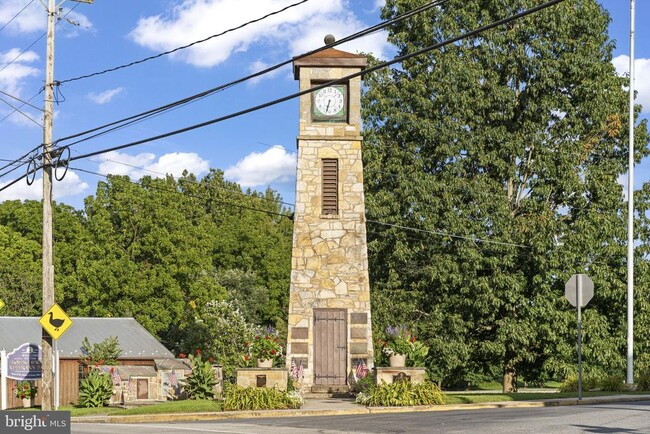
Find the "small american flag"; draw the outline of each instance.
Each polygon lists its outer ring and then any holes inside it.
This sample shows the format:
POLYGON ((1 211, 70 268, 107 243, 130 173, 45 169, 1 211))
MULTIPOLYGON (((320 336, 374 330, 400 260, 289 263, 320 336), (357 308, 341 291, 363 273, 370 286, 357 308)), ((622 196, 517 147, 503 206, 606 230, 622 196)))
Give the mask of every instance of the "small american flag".
POLYGON ((299 365, 296 365, 295 360, 296 359, 292 359, 291 367, 290 371, 291 377, 295 380, 300 381, 302 378, 304 374, 304 370, 303 368, 302 361, 301 359, 299 365))
POLYGON ((177 377, 174 369, 172 367, 172 369, 169 375, 169 382, 172 387, 175 387, 177 384, 177 377))
POLYGON ((111 375, 112 381, 114 386, 118 386, 121 385, 121 378, 119 372, 117 368, 111 368, 111 375))
POLYGON ((369 369, 363 359, 360 359, 356 367, 356 375, 357 379, 361 379, 365 377, 366 377, 369 372, 369 369))

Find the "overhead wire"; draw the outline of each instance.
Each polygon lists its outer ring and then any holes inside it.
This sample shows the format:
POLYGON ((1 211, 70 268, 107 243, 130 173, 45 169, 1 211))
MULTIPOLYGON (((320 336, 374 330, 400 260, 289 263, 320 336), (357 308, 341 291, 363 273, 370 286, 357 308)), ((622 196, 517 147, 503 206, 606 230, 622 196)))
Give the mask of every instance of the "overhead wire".
MULTIPOLYGON (((365 70, 318 85, 311 89, 299 92, 252 107, 204 122, 152 137, 97 151, 70 158, 68 162, 134 146, 178 134, 220 122, 278 104, 300 96, 362 75, 367 74, 442 47, 502 25, 562 2, 563 0, 552 0, 519 13, 447 40, 433 44, 411 53, 396 57, 390 61, 382 62, 365 70)), ((367 222, 408 230, 467 240, 475 242, 493 243, 491 244, 527 248, 528 246, 482 239, 475 237, 462 236, 443 232, 426 230, 371 220, 367 222)), ((28 175, 24 176, 0 189, 1 191, 28 175)), ((101 174, 93 173, 99 176, 105 176, 101 174)), ((83 171, 83 169, 74 169, 83 171)))
MULTIPOLYGON (((26 48, 24 49, 13 59, 0 68, 0 72, 1 72, 13 63, 39 41, 48 34, 45 32, 40 36, 26 48)), ((41 90, 17 108, 12 111, 0 120, 0 124, 7 119, 17 111, 21 109, 42 92, 41 90)), ((79 3, 76 3, 73 7, 62 16, 64 18, 68 16, 71 12, 75 10, 79 3)), ((60 20, 58 20, 55 25, 58 25, 60 20)), ((44 110, 38 109, 42 112, 44 110)))
POLYGON ((147 138, 87 153, 75 157, 71 157, 70 161, 86 158, 104 153, 128 148, 169 137, 218 123, 285 102, 338 83, 345 82, 351 79, 373 72, 431 51, 454 43, 463 39, 471 37, 483 32, 521 18, 559 3, 566 0, 552 0, 545 3, 500 20, 463 34, 425 47, 414 52, 399 56, 389 61, 381 62, 364 70, 344 76, 340 78, 316 85, 310 88, 258 105, 209 120, 147 138))
POLYGON ((20 109, 16 107, 9 102, 3 98, 0 98, 0 101, 7 105, 8 106, 13 109, 13 110, 12 114, 17 112, 38 126, 42 128, 43 125, 38 122, 31 117, 20 109))
POLYGON ((72 78, 58 81, 61 84, 97 76, 134 66, 148 61, 162 57, 210 40, 215 38, 240 29, 250 25, 261 21, 311 0, 302 0, 298 2, 287 6, 279 10, 267 14, 259 18, 247 22, 219 33, 191 43, 183 46, 135 61, 101 71, 72 78))
POLYGON ((298 59, 306 57, 329 48, 343 44, 375 32, 431 8, 447 2, 449 0, 435 0, 433 1, 393 18, 367 28, 332 43, 271 66, 249 75, 190 96, 150 110, 137 114, 75 134, 58 139, 53 143, 56 145, 64 141, 70 140, 90 134, 95 133, 106 128, 113 127, 107 130, 69 144, 68 146, 80 143, 138 122, 147 118, 157 115, 162 112, 202 99, 210 95, 224 90, 249 80, 253 79, 271 72, 291 63, 298 59))
MULTIPOLYGON (((132 168, 159 175, 166 177, 166 176, 170 176, 174 179, 177 180, 178 177, 175 177, 169 174, 154 170, 148 169, 144 167, 123 162, 112 159, 107 158, 103 158, 105 161, 121 165, 132 168)), ((286 202, 279 201, 262 197, 258 197, 259 199, 276 202, 288 206, 294 207, 296 205, 286 202)), ((247 197, 254 197, 249 195, 242 193, 241 194, 247 197)), ((199 182, 195 182, 195 185, 200 185, 199 182)), ((223 190, 227 193, 229 191, 223 190)), ((98 173, 92 173, 97 174, 98 173)))
POLYGON ((0 28, 0 33, 23 12, 34 2, 34 0, 30 0, 28 4, 26 5, 16 14, 1 27, 0 28))
MULTIPOLYGON (((225 205, 256 212, 261 212, 266 214, 289 218, 288 213, 281 213, 237 204, 230 202, 220 201, 213 198, 208 198, 204 196, 186 192, 182 193, 177 190, 152 185, 144 186, 136 181, 129 180, 130 183, 143 187, 173 193, 184 194, 190 197, 204 199, 209 199, 216 204, 225 205)), ((86 173, 105 178, 108 178, 112 175, 104 174, 84 169, 71 167, 70 169, 73 170, 86 173)), ((252 199, 264 199, 248 195, 241 193, 241 195, 252 199)))

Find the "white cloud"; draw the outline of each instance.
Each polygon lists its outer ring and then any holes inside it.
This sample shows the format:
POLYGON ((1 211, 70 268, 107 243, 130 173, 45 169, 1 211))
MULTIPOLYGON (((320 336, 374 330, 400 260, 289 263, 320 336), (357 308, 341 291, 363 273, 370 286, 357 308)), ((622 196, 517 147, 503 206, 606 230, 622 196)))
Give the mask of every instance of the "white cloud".
MULTIPOLYGON (((340 38, 365 26, 348 11, 347 0, 331 0, 305 3, 255 23, 173 54, 174 58, 199 67, 210 67, 222 63, 235 53, 247 51, 254 45, 265 48, 267 52, 275 51, 270 49, 289 47, 293 56, 323 46, 323 37, 330 32, 340 38)), ((188 0, 182 2, 176 1, 174 6, 164 14, 141 18, 130 36, 137 44, 158 52, 173 49, 205 38, 279 10, 293 3, 293 0, 188 0)), ((379 34, 362 39, 343 48, 352 51, 371 51, 381 58, 386 48, 385 36, 379 34)))
MULTIPOLYGON (((257 84, 261 81, 265 79, 269 79, 277 76, 280 72, 287 71, 292 72, 291 66, 286 65, 285 66, 274 70, 270 72, 254 78, 248 81, 249 85, 253 86, 257 84)), ((261 71, 273 65, 268 64, 260 60, 256 60, 258 61, 253 62, 248 71, 252 74, 261 71)))
POLYGON ((22 53, 19 49, 15 48, 4 52, 0 52, 0 64, 7 65, 0 73, 0 87, 4 91, 13 95, 13 96, 20 97, 23 81, 27 78, 35 76, 39 74, 39 69, 28 65, 40 58, 35 52, 29 51, 22 53))
MULTIPOLYGON (((6 24, 4 31, 14 34, 28 34, 38 32, 45 32, 47 25, 47 13, 42 1, 34 1, 26 6, 27 0, 2 0, 0 3, 0 27, 6 24)), ((72 30, 64 25, 59 25, 59 29, 64 31, 63 35, 66 37, 73 37, 78 35, 80 30, 87 30, 92 28, 92 24, 86 16, 77 11, 73 11, 69 8, 64 8, 60 16, 63 20, 69 20, 78 24, 72 30)))
POLYGON ((244 187, 265 186, 273 182, 286 182, 290 180, 295 176, 296 170, 296 163, 297 157, 295 153, 288 153, 282 146, 276 146, 262 153, 253 152, 241 160, 236 165, 224 170, 224 177, 238 183, 244 187))
MULTIPOLYGON (((33 184, 28 186, 25 180, 20 181, 4 190, 0 192, 0 202, 11 200, 42 200, 42 177, 34 180, 33 184)), ((62 181, 53 180, 53 199, 59 201, 64 198, 78 195, 84 193, 90 186, 81 180, 79 176, 72 170, 69 169, 62 181)), ((4 187, 7 183, 0 183, 0 187, 4 187)))
MULTIPOLYGON (((650 75, 650 58, 635 58, 635 89, 637 92, 637 96, 636 103, 643 105, 643 113, 650 113, 650 80, 646 80, 650 75)), ((619 55, 612 60, 613 63, 619 75, 624 75, 629 73, 629 67, 630 59, 628 55, 619 55)))
POLYGON ((110 89, 100 93, 92 93, 88 94, 88 98, 95 103, 100 105, 105 104, 111 101, 115 96, 119 94, 123 91, 123 87, 117 87, 119 88, 110 89))
POLYGON ((163 155, 156 161, 156 154, 148 153, 142 153, 135 155, 131 155, 114 151, 97 158, 98 161, 102 161, 99 166, 99 172, 103 174, 126 175, 133 179, 139 179, 147 175, 156 178, 164 177, 168 174, 174 177, 180 177, 185 170, 198 176, 199 175, 205 173, 209 170, 209 161, 202 159, 197 153, 172 153, 163 155))
POLYGON ((27 6, 25 0, 3 0, 0 6, 0 26, 7 24, 5 30, 15 34, 26 34, 38 31, 44 31, 46 28, 46 13, 45 9, 39 1, 36 1, 27 6), (7 23, 15 17, 11 23, 7 23))

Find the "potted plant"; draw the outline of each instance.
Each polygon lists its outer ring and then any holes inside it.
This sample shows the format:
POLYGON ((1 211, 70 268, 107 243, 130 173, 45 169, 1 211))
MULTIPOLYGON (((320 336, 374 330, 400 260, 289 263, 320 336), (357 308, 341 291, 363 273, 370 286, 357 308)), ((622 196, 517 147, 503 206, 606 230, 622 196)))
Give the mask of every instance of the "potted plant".
POLYGON ((21 399, 23 407, 27 408, 32 406, 32 399, 36 396, 37 390, 36 386, 32 385, 29 381, 20 381, 14 388, 14 393, 16 397, 21 399))
POLYGON ((245 344, 249 347, 250 357, 257 361, 257 367, 273 367, 283 357, 284 347, 281 341, 279 340, 277 332, 273 327, 268 326, 256 334, 252 342, 245 344))
POLYGON ((391 367, 405 367, 407 359, 410 361, 409 366, 424 364, 424 359, 429 349, 422 343, 417 341, 415 336, 411 334, 406 325, 400 325, 398 326, 388 326, 386 330, 386 340, 378 342, 382 348, 382 352, 387 356, 391 367))

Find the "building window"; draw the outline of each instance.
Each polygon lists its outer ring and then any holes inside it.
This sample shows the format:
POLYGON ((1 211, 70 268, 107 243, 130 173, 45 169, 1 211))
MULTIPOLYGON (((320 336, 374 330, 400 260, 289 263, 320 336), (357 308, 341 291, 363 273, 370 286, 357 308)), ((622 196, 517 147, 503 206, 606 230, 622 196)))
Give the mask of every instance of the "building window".
POLYGON ((322 159, 322 215, 338 215, 338 159, 322 159))

